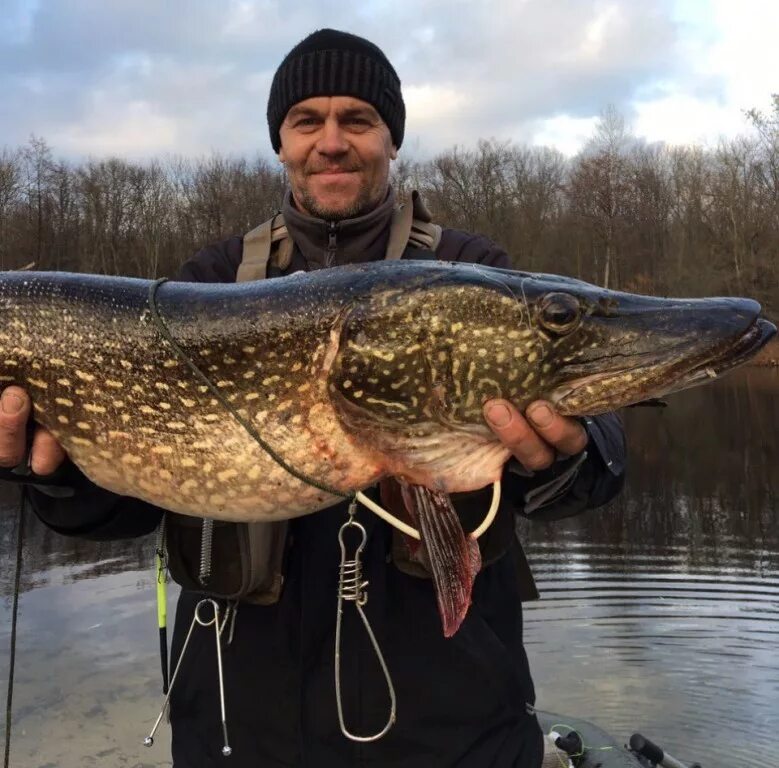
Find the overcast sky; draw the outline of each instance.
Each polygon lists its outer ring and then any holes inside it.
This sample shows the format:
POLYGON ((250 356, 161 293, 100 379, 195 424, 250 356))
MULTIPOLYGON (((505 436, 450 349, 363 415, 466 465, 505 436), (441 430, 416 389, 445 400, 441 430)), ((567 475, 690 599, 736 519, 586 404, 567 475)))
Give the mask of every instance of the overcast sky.
POLYGON ((171 154, 201 155, 216 150, 231 154, 272 154, 265 124, 265 109, 272 73, 286 52, 309 32, 326 25, 366 36, 383 48, 401 77, 408 113, 404 155, 421 158, 456 144, 472 147, 479 137, 552 145, 570 155, 578 150, 606 105, 615 105, 634 132, 650 141, 709 143, 747 131, 742 111, 753 106, 767 108, 771 93, 779 91, 779 0, 390 0, 366 0, 353 4, 335 0, 0 0, 0 146, 18 146, 33 133, 48 140, 56 155, 74 158, 112 154, 132 158, 171 154))

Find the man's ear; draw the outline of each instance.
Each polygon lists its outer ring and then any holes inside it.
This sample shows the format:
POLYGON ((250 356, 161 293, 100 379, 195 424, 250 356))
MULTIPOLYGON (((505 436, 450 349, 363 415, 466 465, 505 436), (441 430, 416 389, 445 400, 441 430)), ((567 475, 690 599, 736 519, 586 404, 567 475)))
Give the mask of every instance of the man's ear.
POLYGON ((284 164, 286 161, 286 159, 283 147, 282 146, 279 150, 278 154, 278 158, 280 162, 280 163, 284 164))
POLYGON ((394 144, 391 147, 390 156, 391 160, 396 160, 398 155, 398 151, 394 144))

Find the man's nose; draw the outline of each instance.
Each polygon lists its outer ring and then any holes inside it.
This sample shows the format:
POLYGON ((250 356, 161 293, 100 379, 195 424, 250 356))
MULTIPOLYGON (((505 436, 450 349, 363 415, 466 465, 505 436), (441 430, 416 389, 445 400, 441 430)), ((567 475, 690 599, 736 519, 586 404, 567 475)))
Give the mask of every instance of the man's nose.
POLYGON ((348 151, 349 145, 347 141, 345 132, 339 124, 337 120, 327 119, 324 123, 316 148, 320 154, 331 156, 343 154, 348 151))

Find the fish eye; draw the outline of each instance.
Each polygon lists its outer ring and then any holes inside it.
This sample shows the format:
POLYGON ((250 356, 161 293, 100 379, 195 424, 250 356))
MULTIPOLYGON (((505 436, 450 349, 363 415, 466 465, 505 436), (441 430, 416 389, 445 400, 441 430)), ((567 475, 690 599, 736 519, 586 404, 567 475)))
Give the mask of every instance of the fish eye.
POLYGON ((543 297, 539 307, 538 320, 542 327, 556 334, 561 335, 571 332, 576 326, 581 316, 581 307, 577 298, 571 294, 563 293, 550 293, 543 297))

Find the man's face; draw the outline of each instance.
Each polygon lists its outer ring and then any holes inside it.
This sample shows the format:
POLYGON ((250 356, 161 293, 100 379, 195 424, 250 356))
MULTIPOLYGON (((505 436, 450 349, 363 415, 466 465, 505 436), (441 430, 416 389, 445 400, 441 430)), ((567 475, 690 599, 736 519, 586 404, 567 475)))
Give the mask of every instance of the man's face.
POLYGON ((327 220, 337 220, 359 216, 372 210, 384 200, 388 187, 390 162, 397 154, 388 128, 373 106, 356 98, 344 96, 310 98, 295 104, 288 112, 280 128, 281 147, 278 158, 285 164, 294 200, 299 209, 313 216, 327 220))

